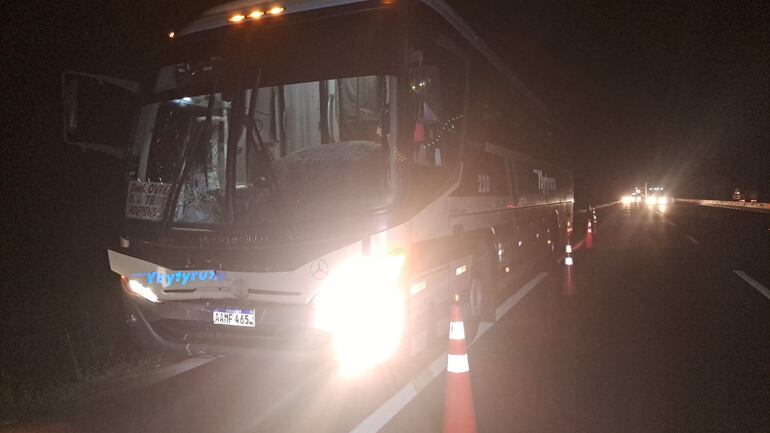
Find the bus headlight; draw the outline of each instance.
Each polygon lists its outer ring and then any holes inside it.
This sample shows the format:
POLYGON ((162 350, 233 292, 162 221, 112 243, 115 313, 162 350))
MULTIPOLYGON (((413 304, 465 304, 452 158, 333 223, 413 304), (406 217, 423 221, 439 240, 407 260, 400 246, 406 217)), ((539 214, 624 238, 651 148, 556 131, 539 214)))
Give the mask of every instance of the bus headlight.
POLYGON ((347 375, 360 373, 390 358, 398 347, 403 333, 406 315, 405 296, 402 281, 402 272, 404 257, 399 255, 353 257, 336 266, 323 282, 319 291, 313 300, 315 311, 315 327, 331 334, 334 348, 342 372, 347 375))
POLYGON ((124 289, 131 294, 138 296, 144 299, 153 303, 159 303, 160 301, 158 297, 152 289, 142 284, 138 280, 130 279, 124 276, 121 276, 121 283, 124 289))

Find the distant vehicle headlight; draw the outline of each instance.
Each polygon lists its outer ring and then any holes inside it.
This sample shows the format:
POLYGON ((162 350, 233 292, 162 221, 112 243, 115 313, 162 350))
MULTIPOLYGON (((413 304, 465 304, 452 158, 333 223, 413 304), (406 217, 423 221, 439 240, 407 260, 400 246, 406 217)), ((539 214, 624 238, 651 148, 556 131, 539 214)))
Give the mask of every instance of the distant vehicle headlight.
POLYGON ((662 205, 668 204, 668 197, 666 196, 662 196, 657 198, 657 204, 662 205))
POLYGON ((623 196, 621 200, 623 204, 627 205, 632 203, 633 202, 633 198, 630 196, 626 196, 623 196))
POLYGON ((315 327, 332 334, 333 346, 339 362, 340 371, 347 375, 355 375, 373 367, 389 359, 399 346, 405 325, 406 315, 406 301, 402 278, 402 270, 405 257, 400 255, 387 255, 385 256, 364 256, 352 257, 334 268, 323 282, 319 291, 313 300, 315 311, 315 327))
POLYGON ((642 200, 641 196, 636 196, 635 195, 634 200, 636 203, 640 203, 642 200))
POLYGON ((651 206, 656 204, 657 202, 657 197, 653 196, 648 196, 645 201, 646 204, 651 206))

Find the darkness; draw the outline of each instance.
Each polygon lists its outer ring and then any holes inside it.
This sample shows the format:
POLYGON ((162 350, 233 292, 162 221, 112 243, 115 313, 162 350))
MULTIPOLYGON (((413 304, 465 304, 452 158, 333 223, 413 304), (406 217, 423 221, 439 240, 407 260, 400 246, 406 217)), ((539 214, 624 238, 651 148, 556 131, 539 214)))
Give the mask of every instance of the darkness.
MULTIPOLYGON (((756 191, 770 199, 770 50, 768 41, 770 6, 763 2, 723 5, 707 2, 601 2, 519 1, 475 2, 449 1, 545 103, 562 127, 573 165, 578 204, 611 202, 644 181, 669 185, 676 196, 728 199, 734 187, 756 191)), ((165 42, 168 30, 177 29, 216 1, 157 2, 144 0, 128 2, 20 2, 5 6, 7 19, 2 34, 4 72, 3 87, 3 238, 2 350, 14 358, 8 374, 23 373, 23 368, 53 368, 60 363, 48 354, 64 350, 65 330, 81 329, 84 322, 106 323, 118 318, 117 283, 107 269, 105 249, 116 244, 121 226, 123 165, 115 160, 67 146, 61 141, 61 72, 77 70, 131 78, 157 45, 165 42), (44 336, 37 345, 29 345, 31 336, 44 336)), ((116 332, 107 326, 96 330, 70 331, 78 344, 116 338, 116 332)))
POLYGON ((592 2, 587 6, 548 1, 531 4, 505 2, 495 6, 463 8, 461 12, 490 43, 507 59, 520 77, 544 100, 568 133, 567 141, 573 150, 577 200, 587 202, 609 202, 643 181, 670 185, 679 196, 727 197, 734 187, 767 191, 770 186, 770 154, 768 121, 770 94, 768 90, 769 58, 767 20, 769 8, 756 2, 755 6, 729 7, 703 2, 592 2))

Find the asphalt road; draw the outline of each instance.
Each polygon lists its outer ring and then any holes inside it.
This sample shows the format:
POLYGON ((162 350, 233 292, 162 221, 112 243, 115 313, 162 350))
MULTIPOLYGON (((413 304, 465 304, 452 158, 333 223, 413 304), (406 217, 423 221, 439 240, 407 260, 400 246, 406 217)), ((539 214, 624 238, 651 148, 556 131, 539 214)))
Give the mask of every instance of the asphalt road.
MULTIPOLYGON (((599 213, 599 225, 590 250, 583 248, 576 255, 576 285, 574 296, 562 295, 558 275, 551 275, 469 352, 479 432, 770 432, 770 300, 734 273, 739 269, 770 288, 770 265, 769 240, 770 216, 691 206, 676 206, 664 212, 616 207, 599 213)), ((388 426, 386 432, 440 431, 442 382, 438 381, 388 426)))
MULTIPOLYGON (((770 298, 741 277, 737 271, 766 288, 770 287, 770 215, 684 205, 670 207, 664 212, 642 208, 625 209, 620 205, 600 210, 590 250, 585 242, 575 254, 575 288, 567 294, 562 287, 562 266, 536 270, 513 286, 510 295, 536 275, 540 275, 502 318, 469 349, 471 376, 479 432, 770 432, 770 298)), ((60 430, 103 432, 351 432, 372 432, 381 424, 385 432, 441 432, 445 376, 425 374, 429 362, 442 359, 445 342, 402 370, 385 369, 358 381, 336 379, 324 364, 273 365, 240 359, 220 359, 149 387, 69 407, 51 416, 60 430)))

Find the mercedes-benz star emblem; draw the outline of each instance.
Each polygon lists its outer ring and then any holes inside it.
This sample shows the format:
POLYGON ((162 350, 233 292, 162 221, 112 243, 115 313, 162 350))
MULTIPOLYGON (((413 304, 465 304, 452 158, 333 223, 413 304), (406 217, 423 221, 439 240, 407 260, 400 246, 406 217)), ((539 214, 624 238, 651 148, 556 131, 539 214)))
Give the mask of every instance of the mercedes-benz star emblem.
POLYGON ((326 261, 322 259, 318 258, 312 261, 310 267, 310 272, 313 278, 319 280, 324 280, 328 274, 329 267, 326 261))

